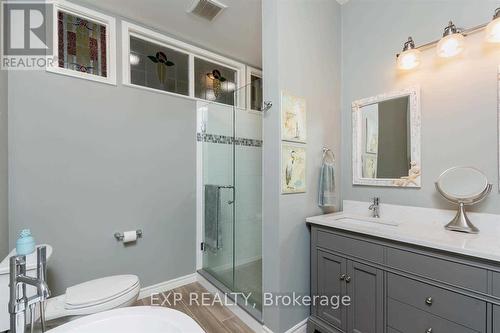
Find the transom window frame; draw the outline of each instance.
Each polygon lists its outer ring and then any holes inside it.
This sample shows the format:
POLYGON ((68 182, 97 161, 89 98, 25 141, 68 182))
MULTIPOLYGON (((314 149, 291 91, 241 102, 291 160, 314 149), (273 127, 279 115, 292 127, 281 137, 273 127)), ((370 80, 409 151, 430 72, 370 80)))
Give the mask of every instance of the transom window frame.
POLYGON ((252 84, 251 77, 253 76, 258 77, 263 80, 263 75, 262 70, 249 66, 247 66, 247 76, 246 80, 247 84, 247 89, 246 93, 247 95, 247 99, 246 104, 249 111, 262 113, 262 110, 258 110, 252 109, 251 104, 251 82, 252 84))
POLYGON ((68 14, 84 18, 106 26, 106 36, 107 52, 106 56, 107 66, 107 77, 99 76, 59 67, 58 61, 54 61, 52 65, 47 62, 46 71, 48 72, 65 75, 87 80, 99 82, 116 86, 117 61, 116 46, 116 18, 91 9, 63 0, 57 0, 53 2, 53 20, 52 24, 53 46, 54 55, 57 55, 58 49, 58 12, 61 11, 68 14))
MULTIPOLYGON (((194 61, 197 58, 223 66, 236 71, 236 82, 237 87, 245 87, 247 80, 246 74, 247 66, 244 64, 209 51, 167 36, 161 33, 127 21, 122 21, 122 85, 170 95, 202 101, 207 101, 207 100, 195 97, 195 84, 194 61), (130 36, 189 55, 189 73, 188 77, 189 81, 189 94, 185 95, 131 83, 130 46, 130 36)), ((242 93, 236 94, 235 107, 242 109, 247 109, 247 89, 243 89, 242 93)), ((211 101, 210 102, 227 106, 230 105, 211 101)))

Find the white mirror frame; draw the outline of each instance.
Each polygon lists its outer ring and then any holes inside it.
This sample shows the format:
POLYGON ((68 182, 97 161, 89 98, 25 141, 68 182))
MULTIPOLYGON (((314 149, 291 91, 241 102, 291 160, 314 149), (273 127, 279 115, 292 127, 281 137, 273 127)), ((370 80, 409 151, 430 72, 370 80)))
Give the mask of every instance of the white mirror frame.
POLYGON ((498 140, 498 159, 499 157, 498 164, 499 171, 498 175, 499 193, 500 191, 500 66, 499 64, 498 71, 498 75, 497 79, 498 83, 498 93, 497 97, 498 113, 498 130, 499 136, 497 142, 498 140))
POLYGON ((355 101, 352 104, 352 138, 353 142, 352 153, 353 185, 378 186, 421 188, 421 120, 420 97, 420 88, 415 86, 399 91, 384 94, 355 101), (362 177, 362 160, 363 142, 362 138, 363 134, 362 108, 366 106, 393 99, 399 98, 409 96, 410 114, 411 159, 411 166, 408 175, 399 179, 365 178, 362 177))

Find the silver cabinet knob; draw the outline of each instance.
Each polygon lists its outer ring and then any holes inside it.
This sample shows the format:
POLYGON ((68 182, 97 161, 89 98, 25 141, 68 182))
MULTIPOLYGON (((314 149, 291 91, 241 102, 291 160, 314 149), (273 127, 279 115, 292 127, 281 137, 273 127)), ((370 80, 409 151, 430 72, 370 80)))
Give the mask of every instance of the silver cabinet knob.
POLYGON ((346 274, 342 274, 339 278, 340 281, 344 281, 346 278, 346 274))
POLYGON ((433 304, 433 300, 432 297, 427 297, 425 301, 426 304, 430 306, 431 305, 433 304))
POLYGON ((434 329, 430 328, 426 330, 426 333, 431 333, 434 331, 432 330, 434 329))
POLYGON ((350 283, 351 281, 351 277, 349 276, 347 276, 345 280, 347 282, 345 283, 350 283))

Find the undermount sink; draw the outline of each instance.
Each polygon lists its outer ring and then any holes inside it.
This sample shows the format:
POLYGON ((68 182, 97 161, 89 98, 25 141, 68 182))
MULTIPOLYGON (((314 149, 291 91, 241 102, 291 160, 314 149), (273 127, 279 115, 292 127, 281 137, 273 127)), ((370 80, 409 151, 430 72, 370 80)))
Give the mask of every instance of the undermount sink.
POLYGON ((337 222, 358 223, 373 223, 392 226, 397 226, 401 223, 394 221, 381 218, 366 217, 344 214, 340 214, 342 215, 334 216, 333 219, 337 222))

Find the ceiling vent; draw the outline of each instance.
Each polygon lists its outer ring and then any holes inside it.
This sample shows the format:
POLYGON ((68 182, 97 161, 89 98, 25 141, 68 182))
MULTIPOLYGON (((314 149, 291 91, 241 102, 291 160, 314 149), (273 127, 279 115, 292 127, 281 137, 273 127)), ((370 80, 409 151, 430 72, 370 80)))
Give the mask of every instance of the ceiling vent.
POLYGON ((194 0, 193 5, 189 8, 188 12, 205 19, 211 21, 224 10, 227 6, 215 0, 194 0))

